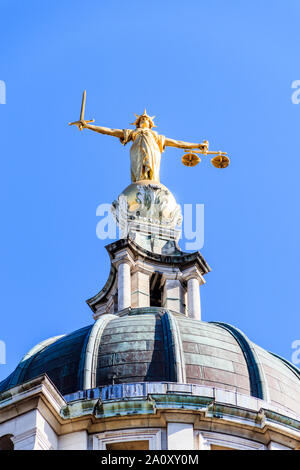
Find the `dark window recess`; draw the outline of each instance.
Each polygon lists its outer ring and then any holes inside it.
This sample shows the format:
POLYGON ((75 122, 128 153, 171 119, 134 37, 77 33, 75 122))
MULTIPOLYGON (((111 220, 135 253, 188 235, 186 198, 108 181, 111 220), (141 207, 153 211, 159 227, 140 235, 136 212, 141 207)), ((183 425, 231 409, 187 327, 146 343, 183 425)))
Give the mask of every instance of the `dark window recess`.
POLYGON ((0 451, 3 450, 14 450, 14 445, 11 439, 12 435, 5 435, 1 437, 0 438, 0 451))
POLYGON ((162 305, 163 285, 163 281, 162 276, 161 274, 156 272, 157 273, 153 273, 150 279, 150 306, 157 307, 161 307, 162 305))
POLYGON ((117 290, 113 297, 114 307, 114 313, 117 313, 118 311, 118 292, 117 290))
POLYGON ((144 440, 144 441, 140 440, 138 441, 127 441, 111 443, 106 444, 106 450, 113 450, 111 451, 118 450, 149 450, 149 441, 144 440))

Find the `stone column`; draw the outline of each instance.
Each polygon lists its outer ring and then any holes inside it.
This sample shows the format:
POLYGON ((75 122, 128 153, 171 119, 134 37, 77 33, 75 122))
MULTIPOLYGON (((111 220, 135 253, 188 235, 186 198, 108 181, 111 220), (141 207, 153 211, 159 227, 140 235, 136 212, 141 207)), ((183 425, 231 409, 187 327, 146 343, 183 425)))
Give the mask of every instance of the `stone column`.
POLYGON ((196 319, 201 320, 201 313, 200 294, 199 283, 197 278, 190 278, 187 282, 188 305, 188 312, 190 317, 196 319))
POLYGON ((170 310, 179 312, 184 313, 184 291, 180 280, 181 276, 181 272, 176 272, 174 273, 164 273, 163 276, 164 282, 163 299, 162 306, 170 310))
POLYGON ((61 450, 87 450, 88 446, 88 436, 86 430, 81 430, 83 431, 74 431, 70 433, 66 434, 63 435, 59 437, 59 445, 58 449, 61 450))
POLYGON ((168 450, 194 450, 194 433, 193 424, 181 423, 170 423, 170 421, 167 425, 167 438, 168 450))
POLYGON ((128 250, 124 250, 120 251, 116 254, 115 258, 112 263, 114 264, 117 270, 117 278, 118 300, 118 311, 131 307, 131 267, 134 263, 132 253, 128 250))
POLYGON ((146 272, 141 270, 138 266, 132 274, 132 307, 150 307, 150 274, 146 272))
POLYGON ((55 432, 38 409, 36 409, 18 416, 14 419, 14 431, 16 432, 11 439, 14 444, 14 450, 57 450, 58 444, 57 436, 55 432))
POLYGON ((201 314, 200 291, 199 286, 205 283, 204 279, 197 268, 195 266, 190 268, 189 268, 183 272, 183 277, 187 282, 187 299, 188 315, 189 317, 197 320, 201 320, 201 314))
POLYGON ((131 307, 131 280, 130 265, 127 260, 119 263, 118 270, 118 310, 123 310, 123 309, 131 307))

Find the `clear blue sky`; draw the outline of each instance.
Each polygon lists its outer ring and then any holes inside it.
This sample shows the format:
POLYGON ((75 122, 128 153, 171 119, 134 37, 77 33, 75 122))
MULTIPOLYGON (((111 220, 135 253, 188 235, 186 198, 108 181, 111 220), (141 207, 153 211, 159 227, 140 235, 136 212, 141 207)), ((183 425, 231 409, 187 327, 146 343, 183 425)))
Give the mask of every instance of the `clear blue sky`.
POLYGON ((212 269, 202 290, 203 316, 205 320, 224 321, 239 327, 256 343, 291 360, 291 342, 300 338, 299 318, 300 306, 299 179, 300 107, 291 102, 291 83, 299 78, 300 1, 195 0, 83 2, 79 0, 52 1, 48 0, 0 0, 0 80, 6 81, 7 105, 0 105, 1 148, 1 319, 0 338, 7 344, 7 365, 0 365, 0 379, 6 377, 30 348, 48 337, 73 331, 92 322, 91 312, 84 302, 103 286, 109 273, 109 259, 104 247, 107 242, 96 238, 96 208, 99 203, 113 201, 130 180, 128 147, 123 148, 116 139, 69 127, 68 122, 78 118, 83 88, 87 89, 86 118, 95 118, 97 124, 125 128, 146 107, 149 114, 156 115, 157 131, 172 138, 199 142, 207 138, 212 148, 225 150, 231 155, 231 166, 221 172, 205 161, 193 169, 182 166, 180 149, 168 149, 163 155, 160 180, 171 189, 180 203, 205 203, 205 245, 201 251, 212 269))

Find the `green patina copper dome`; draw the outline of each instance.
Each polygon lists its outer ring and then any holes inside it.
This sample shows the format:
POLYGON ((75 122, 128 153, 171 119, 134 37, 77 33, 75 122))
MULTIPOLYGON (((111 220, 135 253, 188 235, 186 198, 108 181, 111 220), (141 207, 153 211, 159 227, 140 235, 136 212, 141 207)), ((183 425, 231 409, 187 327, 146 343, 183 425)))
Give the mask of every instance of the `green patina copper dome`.
POLYGON ((250 341, 245 335, 232 326, 221 323, 209 323, 191 319, 183 315, 158 307, 130 309, 126 316, 106 315, 102 316, 92 325, 78 330, 68 335, 53 338, 39 344, 26 355, 12 374, 0 384, 0 393, 16 385, 21 384, 42 374, 47 374, 63 395, 70 394, 76 391, 114 384, 145 382, 174 382, 203 385, 233 391, 242 394, 259 398, 271 403, 284 411, 288 411, 300 416, 300 370, 285 360, 264 350, 250 341))

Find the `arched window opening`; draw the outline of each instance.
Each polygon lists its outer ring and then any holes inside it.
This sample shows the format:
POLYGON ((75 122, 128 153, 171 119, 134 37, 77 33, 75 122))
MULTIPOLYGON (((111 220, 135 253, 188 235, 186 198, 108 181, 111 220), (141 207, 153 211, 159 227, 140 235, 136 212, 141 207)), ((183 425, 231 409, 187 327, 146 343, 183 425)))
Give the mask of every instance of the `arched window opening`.
POLYGON ((12 435, 10 434, 6 434, 8 435, 1 436, 0 439, 0 451, 3 450, 14 450, 14 445, 12 440, 11 439, 12 435))
POLYGON ((157 307, 162 307, 162 301, 163 283, 162 276, 160 273, 156 272, 154 273, 153 273, 150 279, 150 306, 157 307))

